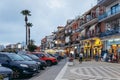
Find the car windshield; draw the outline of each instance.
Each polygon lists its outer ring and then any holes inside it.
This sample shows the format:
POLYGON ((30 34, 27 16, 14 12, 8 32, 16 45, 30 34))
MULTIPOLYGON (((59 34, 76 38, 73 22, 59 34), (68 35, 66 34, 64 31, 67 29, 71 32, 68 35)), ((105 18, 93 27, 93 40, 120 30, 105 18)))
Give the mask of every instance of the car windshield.
POLYGON ((51 55, 45 53, 43 54, 47 57, 53 57, 51 55))
POLYGON ((33 60, 29 57, 25 55, 19 55, 26 60, 31 61, 33 60))
POLYGON ((17 61, 23 61, 25 59, 20 56, 16 54, 9 54, 8 56, 12 59, 10 60, 17 61))
POLYGON ((27 55, 33 59, 40 59, 35 55, 29 54, 27 55))

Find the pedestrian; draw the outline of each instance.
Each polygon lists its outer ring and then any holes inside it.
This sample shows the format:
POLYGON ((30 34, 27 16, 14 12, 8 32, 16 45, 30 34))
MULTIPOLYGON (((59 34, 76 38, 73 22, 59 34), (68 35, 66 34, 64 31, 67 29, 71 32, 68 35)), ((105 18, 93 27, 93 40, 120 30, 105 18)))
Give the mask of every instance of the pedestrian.
POLYGON ((83 54, 84 53, 80 52, 79 57, 79 63, 82 63, 83 58, 83 54))
POLYGON ((112 62, 113 60, 113 54, 111 53, 109 53, 109 58, 108 62, 112 62))
POLYGON ((96 53, 95 58, 96 62, 97 61, 99 60, 99 56, 98 53, 96 53))

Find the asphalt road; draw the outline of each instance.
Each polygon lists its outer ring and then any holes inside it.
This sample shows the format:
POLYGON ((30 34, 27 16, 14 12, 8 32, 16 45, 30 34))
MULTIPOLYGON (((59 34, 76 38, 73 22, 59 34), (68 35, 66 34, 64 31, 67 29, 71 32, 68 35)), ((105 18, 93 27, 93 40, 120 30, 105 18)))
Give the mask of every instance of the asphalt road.
POLYGON ((29 79, 26 80, 55 80, 56 77, 64 66, 67 61, 68 60, 64 59, 62 60, 56 65, 50 66, 52 67, 48 67, 44 70, 40 70, 42 71, 38 74, 29 79))

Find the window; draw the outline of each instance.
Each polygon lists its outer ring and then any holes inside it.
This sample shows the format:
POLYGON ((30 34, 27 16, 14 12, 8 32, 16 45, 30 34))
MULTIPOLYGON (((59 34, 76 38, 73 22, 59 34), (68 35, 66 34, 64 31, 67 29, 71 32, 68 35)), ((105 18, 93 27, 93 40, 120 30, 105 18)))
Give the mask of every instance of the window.
POLYGON ((111 7, 111 14, 114 14, 118 12, 119 8, 119 4, 117 4, 111 7))
POLYGON ((0 61, 5 61, 10 59, 6 56, 1 54, 0 57, 0 61))

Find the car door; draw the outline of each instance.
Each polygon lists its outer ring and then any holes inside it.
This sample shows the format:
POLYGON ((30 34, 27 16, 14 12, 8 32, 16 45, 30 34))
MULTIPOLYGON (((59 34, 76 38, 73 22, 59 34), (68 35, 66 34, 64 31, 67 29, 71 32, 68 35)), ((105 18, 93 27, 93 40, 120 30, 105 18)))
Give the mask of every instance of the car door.
POLYGON ((1 66, 10 67, 10 64, 9 64, 11 60, 10 59, 10 58, 3 54, 1 54, 0 57, 0 63, 3 65, 1 66))

